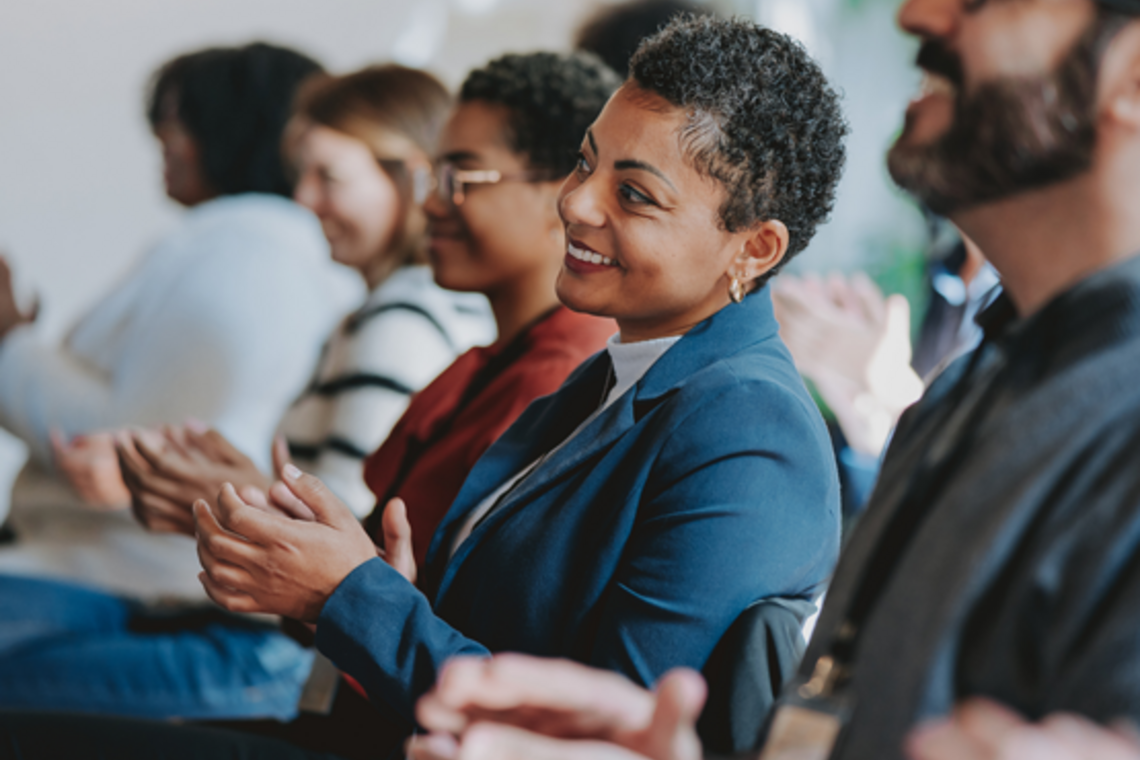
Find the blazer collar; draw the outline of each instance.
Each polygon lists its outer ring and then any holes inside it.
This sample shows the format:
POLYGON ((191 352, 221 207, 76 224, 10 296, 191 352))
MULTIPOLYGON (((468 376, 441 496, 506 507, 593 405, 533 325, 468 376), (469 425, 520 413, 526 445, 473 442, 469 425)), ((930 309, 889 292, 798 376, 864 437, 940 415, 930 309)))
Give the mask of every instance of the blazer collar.
POLYGON ((758 292, 748 295, 741 304, 731 303, 693 328, 652 366, 636 387, 635 402, 652 401, 671 391, 700 369, 750 346, 778 335, 778 324, 774 316, 769 288, 766 284, 758 292))

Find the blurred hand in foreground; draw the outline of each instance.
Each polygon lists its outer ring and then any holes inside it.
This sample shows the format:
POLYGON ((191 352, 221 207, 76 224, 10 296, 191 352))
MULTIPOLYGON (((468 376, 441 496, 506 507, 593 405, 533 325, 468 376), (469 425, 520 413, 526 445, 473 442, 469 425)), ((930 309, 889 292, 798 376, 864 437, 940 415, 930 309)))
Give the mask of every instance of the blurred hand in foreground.
POLYGON ((96 510, 105 511, 124 509, 130 505, 131 498, 123 479, 116 450, 115 434, 108 432, 98 432, 75 436, 69 439, 60 431, 54 429, 51 433, 51 442, 56 469, 65 478, 84 504, 96 510))
POLYGON ((901 295, 884 296, 863 272, 848 277, 833 274, 825 280, 812 274, 799 278, 785 274, 773 282, 773 300, 782 337, 791 352, 800 372, 813 381, 824 401, 831 408, 851 448, 874 457, 880 454, 901 413, 918 399, 924 390, 922 381, 911 368, 910 317, 909 302, 901 295))
MULTIPOLYGON (((117 455, 134 515, 148 529, 158 532, 175 532, 194 536, 192 505, 198 499, 213 501, 225 483, 232 483, 239 492, 247 488, 267 492, 271 482, 248 457, 235 447, 219 432, 196 423, 183 426, 167 426, 161 431, 125 431, 117 437, 117 455)), ((274 464, 278 469, 288 462, 288 452, 284 439, 277 439, 273 449, 274 464)))
POLYGON ((409 758, 422 760, 699 760, 702 750, 694 728, 706 695, 703 679, 692 670, 676 669, 664 675, 654 693, 641 688, 619 675, 563 660, 552 660, 505 653, 491 658, 455 658, 446 665, 435 688, 417 703, 417 721, 431 732, 411 739, 408 746, 409 758))
POLYGON ((907 752, 911 760, 1140 760, 1140 743, 1134 730, 1126 726, 1106 728, 1077 715, 1056 713, 1033 725, 1003 706, 989 700, 975 699, 962 703, 948 719, 923 725, 913 731, 907 742, 907 752))

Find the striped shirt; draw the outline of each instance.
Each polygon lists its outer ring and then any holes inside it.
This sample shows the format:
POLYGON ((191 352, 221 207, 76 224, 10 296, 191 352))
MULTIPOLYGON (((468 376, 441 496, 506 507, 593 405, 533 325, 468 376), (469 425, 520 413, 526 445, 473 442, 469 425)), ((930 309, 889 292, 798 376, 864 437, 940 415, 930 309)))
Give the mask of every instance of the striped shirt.
POLYGON ((319 477, 361 517, 375 506, 375 498, 363 481, 363 459, 382 443, 407 406, 411 395, 425 386, 467 349, 494 341, 496 325, 483 295, 446 291, 434 284, 429 267, 413 266, 400 269, 369 295, 364 305, 341 322, 325 344, 313 379, 282 421, 281 432, 286 436, 295 464, 319 477))

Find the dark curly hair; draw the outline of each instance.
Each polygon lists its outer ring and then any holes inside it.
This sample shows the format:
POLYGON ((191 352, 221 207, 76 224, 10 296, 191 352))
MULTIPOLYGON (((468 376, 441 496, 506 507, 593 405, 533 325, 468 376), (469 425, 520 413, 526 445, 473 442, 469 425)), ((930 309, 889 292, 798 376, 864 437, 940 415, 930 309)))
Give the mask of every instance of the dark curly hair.
POLYGON ((720 181, 726 189, 726 198, 719 211, 720 225, 731 233, 771 219, 782 221, 789 230, 789 246, 783 261, 759 281, 763 282, 807 246, 818 225, 830 215, 845 160, 844 137, 849 132, 836 95, 820 69, 797 41, 747 20, 689 16, 678 18, 641 45, 631 61, 630 77, 636 85, 689 112, 681 136, 682 146, 699 171, 720 181))
POLYGON ((611 95, 622 82, 617 75, 592 54, 582 52, 564 53, 539 52, 528 54, 510 54, 502 56, 471 72, 461 87, 458 100, 462 103, 477 101, 503 106, 509 109, 509 141, 514 152, 526 156, 531 169, 550 174, 551 179, 565 177, 574 168, 577 152, 587 129, 594 121, 611 95))
POLYGON ((298 86, 309 77, 323 70, 315 60, 289 49, 259 42, 236 48, 211 48, 182 55, 164 64, 153 76, 147 99, 147 117, 153 129, 167 116, 176 116, 198 143, 204 175, 212 188, 222 195, 259 192, 290 196, 293 188, 281 157, 280 144, 298 86))
POLYGON ((687 13, 702 15, 713 12, 689 0, 631 0, 631 1, 603 7, 584 22, 577 32, 574 45, 576 49, 592 52, 616 72, 624 75, 628 72, 630 58, 643 40, 660 30, 670 19, 677 15, 687 13))

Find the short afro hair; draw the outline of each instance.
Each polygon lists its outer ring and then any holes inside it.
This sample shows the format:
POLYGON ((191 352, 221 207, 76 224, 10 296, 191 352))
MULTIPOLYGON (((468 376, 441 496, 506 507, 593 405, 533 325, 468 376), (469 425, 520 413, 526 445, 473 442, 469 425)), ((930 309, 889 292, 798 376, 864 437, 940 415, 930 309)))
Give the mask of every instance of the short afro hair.
POLYGON ((510 54, 502 56, 471 72, 463 83, 459 95, 460 104, 475 101, 506 107, 510 113, 508 141, 515 152, 526 157, 531 168, 555 179, 568 175, 575 165, 576 155, 587 129, 594 121, 611 95, 621 84, 619 77, 592 54, 582 52, 566 53, 539 52, 528 54, 510 54))
POLYGON ((176 116, 199 145, 203 173, 212 188, 222 195, 257 192, 290 196, 293 188, 281 155, 281 140, 299 84, 323 69, 314 59, 290 49, 257 41, 241 47, 210 48, 182 55, 164 64, 152 78, 146 104, 147 116, 153 130, 167 117, 176 116))
POLYGON ((797 41, 747 20, 689 16, 678 18, 641 45, 631 61, 630 79, 640 88, 656 94, 689 114, 681 135, 682 145, 697 169, 723 183, 727 196, 718 213, 721 227, 733 233, 766 220, 779 220, 788 227, 790 241, 784 260, 759 281, 766 280, 809 243, 818 225, 828 217, 834 205, 836 187, 845 162, 844 136, 849 132, 836 94, 817 65, 797 41))

